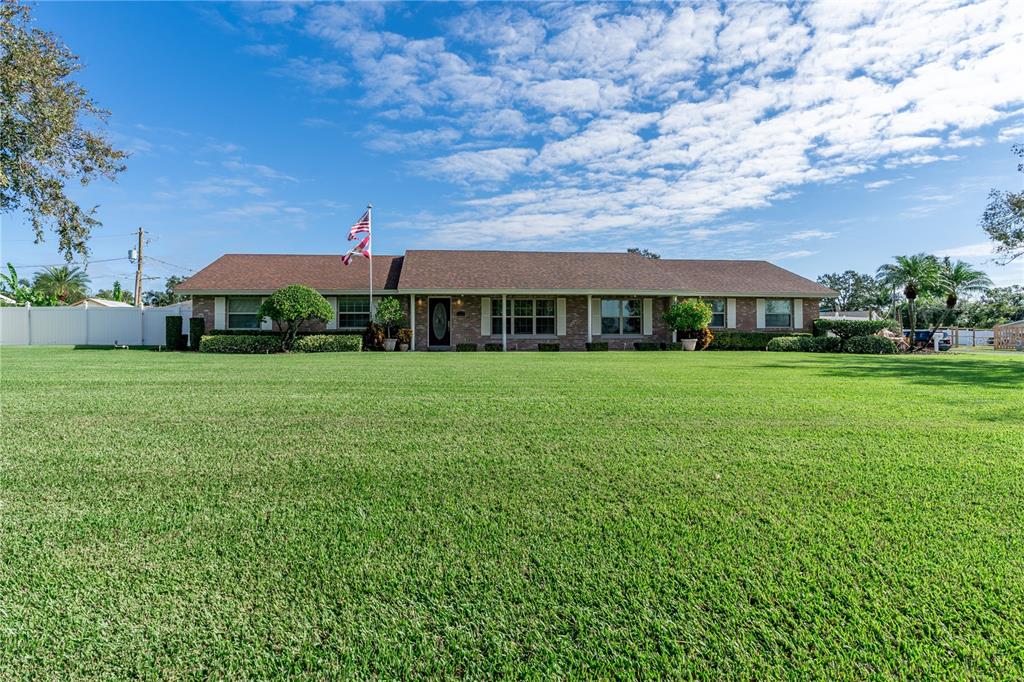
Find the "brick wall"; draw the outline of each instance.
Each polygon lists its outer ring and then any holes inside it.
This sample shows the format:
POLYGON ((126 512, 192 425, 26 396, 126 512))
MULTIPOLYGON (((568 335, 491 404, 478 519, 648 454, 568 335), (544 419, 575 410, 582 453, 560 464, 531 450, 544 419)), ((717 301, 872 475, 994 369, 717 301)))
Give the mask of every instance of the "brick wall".
MULTIPOLYGON (((206 330, 213 330, 215 319, 215 296, 194 296, 192 300, 193 309, 192 316, 197 317, 204 317, 206 330)), ((326 323, 318 320, 303 323, 299 331, 315 333, 326 329, 326 323)), ((401 304, 403 312, 408 319, 408 296, 396 296, 401 304)), ((380 296, 375 295, 374 300, 378 302, 388 295, 380 296)), ((186 328, 188 323, 185 321, 186 328)))

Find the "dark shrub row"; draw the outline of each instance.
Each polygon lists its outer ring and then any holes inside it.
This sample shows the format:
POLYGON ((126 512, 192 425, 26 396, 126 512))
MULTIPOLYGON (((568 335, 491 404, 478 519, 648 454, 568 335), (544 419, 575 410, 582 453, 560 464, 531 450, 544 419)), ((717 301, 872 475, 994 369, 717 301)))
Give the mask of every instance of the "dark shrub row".
MULTIPOLYGON (((215 329, 205 333, 209 336, 263 336, 280 337, 280 332, 275 330, 251 329, 253 330, 227 329, 215 329)), ((321 330, 314 332, 300 332, 299 336, 319 335, 320 336, 352 336, 353 332, 349 331, 335 330, 321 330)))
POLYGON ((895 323, 891 320, 843 320, 819 319, 813 321, 813 331, 815 336, 824 336, 830 332, 836 336, 844 340, 857 336, 866 336, 875 334, 884 329, 892 327, 895 323))
POLYGON ((484 350, 487 352, 501 352, 503 349, 501 343, 496 343, 490 342, 492 343, 484 343, 484 350))
POLYGON ((896 344, 890 339, 883 337, 871 335, 863 335, 861 336, 855 336, 847 340, 843 344, 843 351, 847 353, 866 354, 895 354, 897 350, 896 344))
POLYGON ((474 343, 458 343, 455 348, 456 352, 476 352, 478 349, 478 345, 474 343))
POLYGON ((797 334, 787 333, 717 331, 707 350, 737 350, 741 351, 756 350, 765 350, 771 339, 780 337, 809 336, 805 334, 797 334))
POLYGON ((608 342, 603 341, 601 342, 594 342, 586 343, 585 346, 587 351, 599 351, 601 352, 609 350, 609 346, 608 342))
POLYGON ((205 318, 201 317, 191 317, 189 323, 189 346, 191 350, 196 351, 200 350, 201 340, 205 334, 205 318))
POLYGON ((549 342, 551 343, 538 343, 538 351, 545 352, 556 352, 560 351, 560 343, 549 342))
POLYGON ((835 337, 791 336, 787 337, 777 337, 770 340, 767 346, 767 351, 786 352, 840 352, 841 340, 835 337))
MULTIPOLYGON (((282 341, 279 335, 267 334, 263 335, 218 334, 201 336, 199 351, 211 353, 228 353, 261 354, 282 352, 282 341)), ((354 335, 308 335, 297 338, 293 349, 298 352, 340 352, 361 350, 362 338, 354 335)))
POLYGON ((637 351, 656 351, 661 350, 661 344, 657 342, 634 342, 634 349, 637 351))
POLYGON ((183 318, 180 316, 167 316, 165 319, 165 344, 169 350, 183 350, 185 346, 185 337, 183 334, 183 318))
POLYGON ((314 335, 302 336, 296 339, 293 350, 297 352, 359 352, 362 348, 362 338, 357 335, 333 335, 318 334, 314 335))

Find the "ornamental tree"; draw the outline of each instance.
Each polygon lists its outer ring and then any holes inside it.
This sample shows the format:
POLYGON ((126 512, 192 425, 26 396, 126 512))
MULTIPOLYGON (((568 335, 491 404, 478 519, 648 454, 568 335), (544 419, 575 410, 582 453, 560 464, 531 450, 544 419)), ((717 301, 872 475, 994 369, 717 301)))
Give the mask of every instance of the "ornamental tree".
POLYGON ((376 308, 375 321, 379 324, 384 327, 388 338, 393 338, 392 334, 392 330, 404 322, 405 316, 402 311, 401 304, 397 298, 392 297, 388 297, 379 301, 376 308))
POLYGON ((704 329, 710 324, 713 314, 711 306, 703 301, 695 299, 688 299, 673 304, 663 315, 663 319, 670 328, 678 332, 681 338, 692 339, 698 338, 699 332, 704 329))
POLYGON ((333 317, 333 310, 329 302, 318 292, 304 285, 294 284, 277 290, 262 303, 259 310, 259 316, 272 319, 281 333, 281 348, 286 351, 291 349, 300 328, 304 322, 315 320, 327 321, 333 317))

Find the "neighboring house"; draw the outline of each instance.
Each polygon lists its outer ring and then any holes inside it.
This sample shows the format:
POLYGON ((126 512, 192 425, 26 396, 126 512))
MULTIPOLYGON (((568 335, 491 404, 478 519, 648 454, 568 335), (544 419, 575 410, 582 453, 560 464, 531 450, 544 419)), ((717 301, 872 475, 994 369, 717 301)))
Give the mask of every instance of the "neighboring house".
POLYGON ((92 297, 88 297, 68 306, 69 307, 89 307, 126 308, 134 307, 131 303, 102 298, 92 297))
MULTIPOLYGON (((374 298, 396 296, 407 313, 414 309, 414 349, 453 349, 457 343, 501 343, 509 350, 536 349, 539 342, 559 342, 563 350, 581 350, 587 341, 608 341, 611 348, 632 348, 635 341, 669 341, 671 336, 661 317, 673 300, 692 296, 706 300, 714 310, 712 329, 743 331, 808 331, 819 314, 819 299, 837 295, 833 290, 764 261, 648 259, 638 255, 618 253, 411 250, 403 256, 374 256, 374 298)), ((177 287, 177 292, 192 295, 194 315, 204 317, 208 329, 272 329, 272 323, 257 316, 261 300, 278 288, 299 282, 325 295, 337 314, 322 327, 362 332, 370 320, 367 261, 358 258, 346 267, 339 256, 230 254, 221 257, 177 287)))

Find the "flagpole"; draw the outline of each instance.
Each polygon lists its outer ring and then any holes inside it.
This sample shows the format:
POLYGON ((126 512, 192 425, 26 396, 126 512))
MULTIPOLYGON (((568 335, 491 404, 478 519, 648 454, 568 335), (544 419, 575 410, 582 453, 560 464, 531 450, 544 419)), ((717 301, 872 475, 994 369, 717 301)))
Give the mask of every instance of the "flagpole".
POLYGON ((372 256, 373 252, 372 245, 372 204, 367 204, 367 212, 369 225, 368 236, 367 249, 370 255, 369 261, 369 300, 370 320, 372 325, 374 318, 373 289, 373 275, 372 256))

